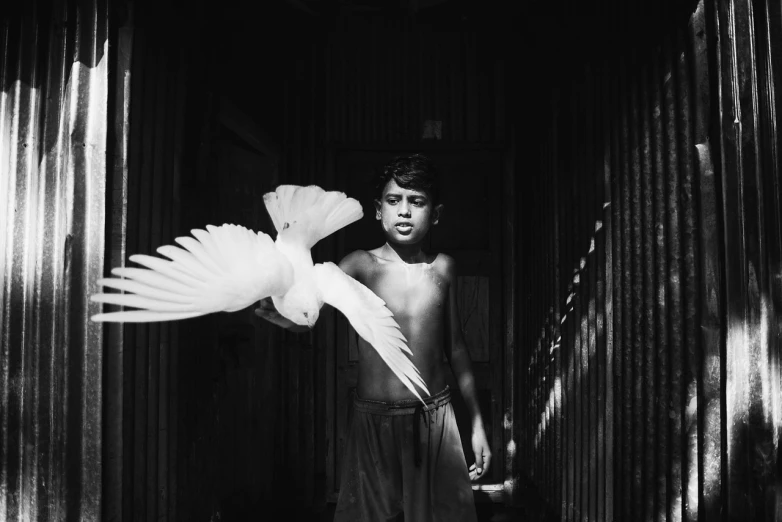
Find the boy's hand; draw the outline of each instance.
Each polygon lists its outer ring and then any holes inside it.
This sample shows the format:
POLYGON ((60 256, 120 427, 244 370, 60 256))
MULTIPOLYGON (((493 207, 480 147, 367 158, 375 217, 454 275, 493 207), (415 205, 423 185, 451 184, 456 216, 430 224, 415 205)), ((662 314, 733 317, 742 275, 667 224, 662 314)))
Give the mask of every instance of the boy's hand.
POLYGON ((276 325, 287 329, 294 325, 294 323, 280 314, 276 309, 271 298, 268 297, 261 300, 259 304, 259 308, 255 309, 254 313, 258 316, 276 325))
POLYGON ((469 469, 469 474, 471 481, 475 482, 481 478, 487 473, 490 466, 491 458, 491 450, 482 426, 475 426, 473 430, 471 443, 475 458, 475 463, 469 469))

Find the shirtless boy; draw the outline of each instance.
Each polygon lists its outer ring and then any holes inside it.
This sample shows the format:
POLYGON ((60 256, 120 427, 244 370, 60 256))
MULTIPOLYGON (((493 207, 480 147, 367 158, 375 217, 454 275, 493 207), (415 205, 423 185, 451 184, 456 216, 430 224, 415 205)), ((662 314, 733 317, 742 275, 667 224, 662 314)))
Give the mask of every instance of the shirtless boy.
MULTIPOLYGON (((386 244, 369 251, 354 251, 338 264, 342 270, 368 287, 385 301, 406 338, 415 364, 429 389, 437 393, 424 399, 426 408, 421 404, 363 339, 359 339, 358 379, 352 423, 344 454, 344 465, 335 521, 361 521, 452 522, 477 520, 470 481, 478 479, 488 472, 491 455, 477 401, 472 365, 462 334, 456 300, 456 266, 450 255, 425 253, 421 247, 430 227, 438 223, 444 206, 439 201, 434 167, 429 159, 421 155, 395 158, 385 166, 377 184, 376 219, 381 222, 386 244), (468 471, 445 380, 447 369, 441 360, 444 350, 469 412, 472 430, 471 442, 475 463, 468 471)), ((270 300, 264 300, 256 314, 293 331, 307 331, 275 313, 270 300)))

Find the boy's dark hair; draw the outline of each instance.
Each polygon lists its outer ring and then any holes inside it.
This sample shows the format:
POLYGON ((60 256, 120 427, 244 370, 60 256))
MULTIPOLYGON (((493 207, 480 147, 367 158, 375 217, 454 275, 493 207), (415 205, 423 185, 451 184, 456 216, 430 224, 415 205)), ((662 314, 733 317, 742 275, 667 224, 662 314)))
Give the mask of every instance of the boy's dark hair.
POLYGON ((409 156, 398 156, 387 163, 378 177, 376 187, 376 194, 378 199, 382 197, 383 191, 387 183, 393 179, 399 187, 423 192, 428 195, 433 205, 437 204, 439 200, 439 193, 437 179, 437 171, 435 165, 428 157, 421 154, 414 154, 409 156))

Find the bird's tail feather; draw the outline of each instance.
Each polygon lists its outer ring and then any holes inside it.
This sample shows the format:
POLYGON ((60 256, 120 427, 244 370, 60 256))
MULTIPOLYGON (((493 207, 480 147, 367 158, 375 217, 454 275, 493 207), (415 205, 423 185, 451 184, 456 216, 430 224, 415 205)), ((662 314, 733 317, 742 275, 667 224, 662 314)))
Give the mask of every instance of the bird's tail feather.
POLYGON ((291 234, 300 235, 307 248, 312 248, 317 242, 340 229, 360 219, 363 215, 362 207, 357 200, 347 197, 344 193, 335 191, 326 191, 315 185, 304 187, 292 185, 282 185, 274 191, 264 195, 264 201, 278 234, 289 229, 291 234))

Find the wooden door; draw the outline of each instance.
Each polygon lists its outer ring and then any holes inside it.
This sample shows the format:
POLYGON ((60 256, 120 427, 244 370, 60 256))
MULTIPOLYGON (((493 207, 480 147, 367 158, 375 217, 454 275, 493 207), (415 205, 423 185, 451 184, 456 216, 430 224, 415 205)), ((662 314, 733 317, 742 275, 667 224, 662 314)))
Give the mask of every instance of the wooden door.
MULTIPOLYGON (((444 210, 440 223, 431 229, 425 250, 450 254, 456 260, 458 272, 457 290, 463 329, 473 363, 478 391, 478 398, 494 458, 490 473, 480 481, 486 484, 502 484, 502 433, 501 428, 503 397, 502 279, 500 206, 503 162, 500 151, 439 150, 423 151, 435 162, 440 174, 440 188, 444 210)), ((383 245, 384 239, 379 222, 374 219, 374 189, 376 172, 392 157, 408 152, 399 150, 342 150, 336 152, 334 162, 336 188, 359 200, 364 208, 364 217, 337 234, 336 260, 357 249, 368 250, 383 245)), ((327 366, 336 374, 328 381, 334 383, 334 404, 327 413, 330 417, 328 424, 334 431, 328 447, 334 454, 329 463, 327 482, 331 502, 337 499, 342 463, 342 454, 347 435, 352 394, 357 382, 358 347, 356 334, 341 314, 336 314, 336 345, 333 353, 336 360, 327 366)), ((449 374, 449 385, 454 393, 453 403, 468 465, 475 461, 470 446, 470 427, 465 406, 452 374, 449 374)))

